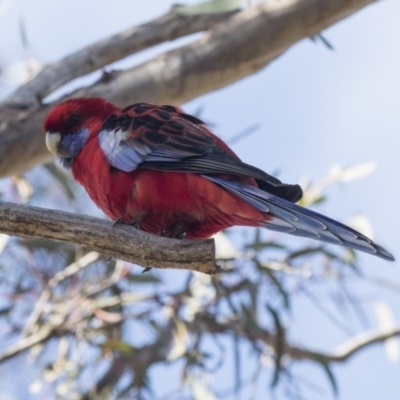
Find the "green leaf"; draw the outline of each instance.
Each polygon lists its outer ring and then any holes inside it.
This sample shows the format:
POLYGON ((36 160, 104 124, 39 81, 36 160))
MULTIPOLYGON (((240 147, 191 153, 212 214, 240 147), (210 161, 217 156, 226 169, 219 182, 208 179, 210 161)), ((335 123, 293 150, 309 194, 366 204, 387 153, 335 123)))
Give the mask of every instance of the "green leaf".
POLYGON ((284 305, 286 309, 290 310, 291 307, 290 302, 290 297, 279 280, 272 271, 267 268, 266 267, 265 271, 268 275, 272 283, 274 284, 278 291, 281 295, 283 299, 284 305))
POLYGON ((257 242, 253 242, 252 244, 246 246, 245 248, 248 249, 252 249, 256 251, 256 252, 267 249, 272 249, 285 250, 286 248, 285 246, 277 243, 266 241, 267 242, 261 241, 257 242))
POLYGON ((243 0, 210 0, 193 5, 189 6, 176 6, 175 10, 178 14, 187 15, 192 15, 213 14, 224 13, 234 11, 240 9, 243 3, 243 0))
POLYGON ((317 247, 312 247, 299 250, 292 253, 287 256, 287 260, 288 262, 296 258, 301 257, 308 255, 318 254, 319 253, 327 258, 332 261, 336 261, 343 265, 350 267, 352 270, 358 274, 361 274, 356 263, 356 255, 353 249, 346 249, 340 254, 336 254, 330 251, 324 246, 319 246, 317 247))
POLYGON ((148 274, 132 274, 128 275, 128 278, 131 283, 143 284, 154 283, 160 283, 161 281, 159 278, 154 275, 150 273, 146 273, 148 274))
POLYGON ((241 311, 241 315, 244 321, 244 323, 247 327, 252 326, 256 325, 255 324, 254 318, 250 308, 245 304, 243 303, 240 304, 241 311))
POLYGON ((306 248, 293 252, 288 255, 286 259, 289 261, 303 256, 315 254, 323 252, 323 247, 321 246, 317 246, 319 247, 310 247, 306 248))
POLYGON ((329 364, 325 361, 320 359, 316 359, 317 362, 319 362, 326 374, 331 385, 334 396, 337 398, 339 393, 337 382, 335 377, 332 371, 329 366, 329 364))
POLYGON ((315 198, 311 204, 308 205, 315 205, 320 204, 326 201, 327 199, 327 197, 322 195, 320 196, 315 198))
POLYGON ((257 302, 259 285, 254 283, 250 281, 248 281, 248 291, 251 301, 251 309, 252 313, 256 313, 257 306, 257 302))
POLYGON ((285 337, 285 331, 280 321, 278 313, 274 310, 271 306, 267 305, 267 309, 271 314, 274 321, 275 327, 275 335, 276 339, 275 346, 275 369, 273 378, 271 383, 271 387, 274 388, 277 384, 279 380, 281 370, 281 366, 282 356, 284 355, 285 337))
POLYGON ((129 344, 121 340, 117 339, 111 339, 106 342, 98 346, 105 352, 117 351, 122 354, 131 355, 129 354, 133 355, 135 348, 129 344))

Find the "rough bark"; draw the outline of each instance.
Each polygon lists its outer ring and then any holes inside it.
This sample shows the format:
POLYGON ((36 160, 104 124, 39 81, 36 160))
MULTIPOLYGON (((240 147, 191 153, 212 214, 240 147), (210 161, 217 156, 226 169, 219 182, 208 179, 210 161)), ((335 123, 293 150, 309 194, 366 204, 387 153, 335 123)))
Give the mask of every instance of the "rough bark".
POLYGON ((113 226, 112 222, 88 216, 21 205, 4 202, 0 202, 0 231, 5 234, 28 238, 40 238, 73 243, 92 249, 106 255, 140 265, 144 267, 187 269, 212 274, 218 272, 218 268, 215 263, 215 249, 213 240, 198 241, 190 240, 173 240, 142 232, 128 225, 120 224, 113 226))
POLYGON ((41 72, 29 82, 18 89, 6 100, 6 104, 12 107, 27 108, 34 106, 44 98, 58 88, 76 78, 93 72, 123 58, 164 42, 173 40, 194 33, 206 30, 233 15, 233 12, 214 15, 208 15, 186 16, 177 14, 173 8, 170 12, 150 22, 131 28, 79 50, 52 64, 45 66, 41 72))
MULTIPOLYGON (((315 35, 335 23, 374 2, 376 0, 271 0, 235 14, 214 25, 202 38, 190 44, 165 53, 147 62, 125 71, 107 73, 97 82, 89 87, 80 89, 65 97, 80 96, 102 96, 120 105, 141 101, 179 104, 211 91, 224 87, 261 69, 298 41, 315 35)), ((29 83, 0 105, 0 177, 24 171, 37 164, 49 161, 52 157, 45 148, 41 127, 44 116, 54 104, 32 104, 32 98, 40 99, 66 81, 55 74, 45 72, 33 82, 29 83), (49 82, 40 82, 41 78, 49 82)), ((92 62, 97 56, 95 44, 90 49, 88 60, 81 56, 89 49, 84 49, 70 57, 69 71, 66 76, 73 77, 89 72, 106 63, 106 59, 99 56, 100 62, 92 62), (81 61, 74 64, 71 60, 75 57, 81 61), (77 71, 73 75, 71 69, 77 71)), ((59 66, 50 66, 44 71, 60 71, 59 66)), ((96 47, 102 55, 107 46, 103 44, 96 47)), ((158 36, 153 43, 160 43, 162 39, 158 36)), ((181 29, 179 35, 185 34, 185 29, 181 29)), ((171 36, 167 35, 163 40, 170 40, 171 36)), ((125 51, 120 54, 127 55, 130 51, 125 51)), ((187 33, 194 32, 187 27, 187 33)), ((116 59, 118 55, 113 55, 112 60, 116 59)), ((175 17, 182 20, 182 16, 175 17)), ((147 44, 152 44, 150 39, 147 44)))

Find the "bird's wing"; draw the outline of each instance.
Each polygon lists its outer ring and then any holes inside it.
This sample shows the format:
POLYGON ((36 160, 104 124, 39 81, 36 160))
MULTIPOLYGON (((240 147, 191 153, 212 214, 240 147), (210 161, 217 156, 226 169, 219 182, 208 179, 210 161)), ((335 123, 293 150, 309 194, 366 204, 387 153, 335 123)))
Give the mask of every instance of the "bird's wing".
POLYGON ((278 196, 293 202, 298 201, 302 196, 301 186, 284 184, 279 180, 257 168, 243 162, 219 139, 209 131, 204 122, 195 117, 184 113, 181 109, 171 106, 157 106, 141 103, 126 107, 119 113, 110 117, 104 124, 98 137, 100 146, 112 166, 128 173, 138 168, 156 170, 220 175, 225 174, 255 178, 260 187, 278 196))
POLYGON ((298 236, 310 238, 333 244, 347 246, 354 249, 375 255, 389 261, 394 261, 394 257, 390 253, 380 246, 376 244, 370 239, 353 229, 330 218, 308 209, 304 208, 284 199, 251 186, 209 175, 204 175, 210 180, 233 193, 247 202, 260 211, 267 213, 271 218, 266 221, 259 221, 265 228, 298 236))

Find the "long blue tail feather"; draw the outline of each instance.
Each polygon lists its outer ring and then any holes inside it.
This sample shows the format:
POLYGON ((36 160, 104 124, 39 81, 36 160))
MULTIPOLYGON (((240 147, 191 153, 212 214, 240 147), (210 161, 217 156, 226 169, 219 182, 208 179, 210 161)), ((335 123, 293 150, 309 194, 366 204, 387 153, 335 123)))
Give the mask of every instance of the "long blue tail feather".
POLYGON ((207 178, 220 186, 233 193, 260 211, 270 214, 271 220, 259 221, 265 228, 298 236, 310 238, 333 244, 341 245, 374 255, 389 261, 395 261, 393 255, 367 237, 347 226, 330 218, 309 209, 302 207, 282 198, 276 196, 252 186, 246 185, 236 182, 226 180, 210 175, 203 175, 207 178))

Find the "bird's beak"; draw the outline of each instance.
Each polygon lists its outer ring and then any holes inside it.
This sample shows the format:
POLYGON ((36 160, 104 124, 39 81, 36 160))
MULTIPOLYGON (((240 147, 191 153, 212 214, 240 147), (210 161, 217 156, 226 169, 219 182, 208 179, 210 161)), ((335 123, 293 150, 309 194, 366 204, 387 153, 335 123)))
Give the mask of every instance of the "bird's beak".
POLYGON ((51 132, 47 131, 46 134, 45 142, 47 147, 50 152, 57 156, 59 156, 59 146, 61 139, 61 134, 57 132, 51 132))

